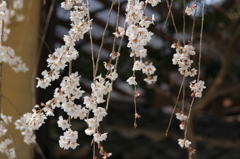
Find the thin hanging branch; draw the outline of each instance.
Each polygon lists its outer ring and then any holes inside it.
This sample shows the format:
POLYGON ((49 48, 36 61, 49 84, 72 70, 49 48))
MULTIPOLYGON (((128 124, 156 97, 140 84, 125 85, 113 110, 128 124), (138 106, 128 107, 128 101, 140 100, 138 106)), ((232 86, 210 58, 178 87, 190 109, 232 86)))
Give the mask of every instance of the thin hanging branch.
MULTIPOLYGON (((196 7, 196 8, 194 12, 193 19, 192 29, 191 38, 191 43, 193 43, 193 42, 194 38, 193 40, 194 36, 194 32, 196 23, 196 18, 197 6, 196 7)), ((198 3, 198 0, 196 0, 195 2, 196 6, 198 3)))
POLYGON ((99 63, 102 49, 104 42, 105 36, 108 26, 111 15, 113 8, 114 5, 116 0, 112 1, 112 2, 109 12, 107 21, 105 27, 104 31, 102 35, 102 37, 101 44, 99 49, 97 58, 96 65, 94 73, 94 80, 95 80, 98 70, 99 63))
MULTIPOLYGON (((0 64, 0 118, 1 120, 2 106, 2 74, 3 76, 2 72, 3 68, 2 70, 2 61, 0 64)), ((1 33, 0 42, 0 47, 4 46, 3 45, 3 38, 4 34, 3 36, 4 32, 4 20, 1 20, 0 24, 1 26, 0 25, 1 29, 1 33)), ((3 1, 3 0, 0 2, 2 3, 3 1)))
MULTIPOLYGON (((38 32, 37 34, 40 40, 39 47, 37 53, 36 63, 34 69, 33 67, 32 79, 32 83, 31 81, 32 87, 32 92, 33 96, 32 99, 34 105, 36 102, 36 82, 37 71, 38 71, 37 69, 39 65, 40 61, 40 56, 41 58, 43 46, 45 46, 48 50, 50 54, 52 52, 50 48, 46 43, 45 40, 48 28, 49 28, 50 21, 52 17, 53 12, 55 7, 55 1, 57 0, 52 0, 51 3, 50 8, 48 12, 45 24, 43 30, 42 34, 41 36, 38 32)), ((27 12, 29 19, 30 22, 33 26, 33 23, 30 15, 28 11, 27 12)), ((45 4, 45 1, 42 2, 45 4)), ((30 2, 29 5, 30 7, 30 2)), ((32 5, 32 2, 31 3, 32 5)))
MULTIPOLYGON (((118 8, 116 22, 115 31, 117 32, 119 24, 120 16, 121 1, 119 0, 118 1, 118 8)), ((108 110, 110 100, 111 92, 109 92, 107 96, 108 96, 107 99, 106 103, 106 107, 105 108, 107 112, 108 110)), ((115 51, 116 40, 116 36, 114 36, 113 44, 112 49, 112 53, 116 52, 115 51)), ((116 62, 114 68, 116 71, 117 69, 117 64, 119 57, 117 57, 116 62)), ((111 63, 112 59, 111 57, 109 63, 111 63)), ((122 36, 121 40, 122 42, 122 40, 124 36, 122 36)), ((121 44, 118 46, 121 47, 121 44)), ((121 48, 117 49, 120 50, 120 49, 121 48)), ((120 52, 119 50, 118 52, 120 52)))
POLYGON ((170 128, 172 121, 176 108, 177 107, 180 96, 184 83, 185 80, 183 80, 185 77, 183 77, 182 82, 180 87, 176 101, 173 109, 171 115, 168 126, 166 130, 165 135, 166 137, 168 134, 168 132, 170 128))
MULTIPOLYGON (((184 10, 183 12, 183 45, 185 45, 186 37, 186 16, 184 10)), ((183 0, 183 8, 186 8, 186 0, 183 0)))
MULTIPOLYGON (((95 59, 93 45, 92 33, 92 29, 90 27, 89 31, 90 43, 91 50, 91 54, 92 58, 91 56, 93 68, 93 76, 95 80, 95 67, 96 69, 95 63, 95 59)), ((88 20, 91 20, 90 13, 90 5, 89 0, 87 0, 88 14, 88 20)))
POLYGON ((202 51, 202 42, 203 34, 204 20, 204 16, 205 6, 206 0, 204 0, 204 3, 202 7, 202 20, 201 25, 200 36, 199 51, 198 67, 198 74, 197 81, 199 81, 201 72, 201 65, 202 51))
POLYGON ((175 29, 176 36, 179 44, 180 44, 180 39, 177 28, 175 22, 174 17, 171 10, 172 5, 172 1, 174 0, 172 0, 170 6, 168 1, 169 0, 165 1, 167 2, 167 6, 169 10, 169 12, 171 16, 172 21, 174 29, 175 29))
POLYGON ((42 150, 37 142, 34 144, 33 143, 34 148, 38 154, 41 154, 39 155, 43 158, 41 159, 47 159, 43 152, 42 151, 42 150))
POLYGON ((1 97, 7 100, 8 103, 9 101, 9 103, 15 110, 18 114, 20 117, 22 115, 18 109, 17 106, 16 106, 11 102, 9 98, 5 97, 2 93, 1 96, 1 97))

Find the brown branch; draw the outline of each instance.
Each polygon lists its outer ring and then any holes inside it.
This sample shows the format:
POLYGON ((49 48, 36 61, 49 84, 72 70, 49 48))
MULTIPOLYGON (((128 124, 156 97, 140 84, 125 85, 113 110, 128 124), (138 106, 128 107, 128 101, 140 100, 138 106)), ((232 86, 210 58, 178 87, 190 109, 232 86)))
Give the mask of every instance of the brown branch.
POLYGON ((96 79, 95 80, 98 70, 98 69, 100 58, 101 53, 104 43, 105 35, 109 25, 109 22, 113 8, 114 5, 116 0, 114 0, 111 5, 108 15, 107 21, 105 26, 104 31, 102 35, 102 38, 100 47, 98 53, 96 62, 95 67, 96 65, 94 72, 94 82, 96 79))

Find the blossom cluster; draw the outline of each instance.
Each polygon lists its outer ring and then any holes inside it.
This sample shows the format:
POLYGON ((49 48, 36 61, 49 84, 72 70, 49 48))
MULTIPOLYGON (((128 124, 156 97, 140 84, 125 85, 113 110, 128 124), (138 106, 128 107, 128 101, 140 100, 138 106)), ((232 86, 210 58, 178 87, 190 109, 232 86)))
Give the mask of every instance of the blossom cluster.
MULTIPOLYGON (((189 44, 184 45, 186 46, 182 46, 178 43, 175 43, 171 45, 171 49, 172 48, 176 50, 176 52, 173 56, 173 57, 172 61, 173 65, 178 65, 179 69, 178 70, 182 76, 183 75, 185 77, 189 77, 187 76, 193 77, 197 74, 197 70, 196 69, 191 67, 191 65, 193 62, 190 57, 196 54, 195 49, 191 43, 190 41, 189 44)), ((207 87, 204 86, 204 82, 200 80, 201 81, 196 82, 196 80, 195 80, 190 83, 190 88, 192 92, 193 92, 191 96, 193 97, 197 97, 201 98, 203 89, 207 87)), ((176 118, 181 121, 180 125, 179 126, 181 130, 185 130, 185 127, 187 123, 188 117, 181 112, 182 113, 176 113, 176 118)), ((189 146, 191 143, 190 141, 184 138, 185 139, 179 139, 178 142, 181 148, 189 148, 189 146)))
MULTIPOLYGON (((186 46, 182 46, 178 43, 176 43, 172 44, 171 48, 173 48, 177 51, 176 52, 173 56, 172 62, 174 65, 178 65, 179 67, 178 71, 181 72, 179 73, 185 77, 189 77, 187 76, 193 77, 197 74, 197 70, 196 69, 191 67, 191 65, 193 62, 190 57, 191 56, 196 54, 195 49, 192 45, 190 41, 189 44, 184 45, 186 46)), ((206 88, 204 85, 204 81, 198 80, 192 80, 194 81, 190 82, 190 88, 193 93, 190 95, 193 97, 197 97, 201 98, 202 96, 202 90, 206 88)), ((181 130, 185 130, 185 127, 187 123, 188 117, 181 112, 182 113, 176 113, 176 118, 181 121, 181 124, 179 126, 181 130)), ((181 148, 189 148, 191 151, 192 152, 188 154, 191 155, 195 152, 195 149, 189 147, 191 143, 190 141, 185 138, 183 139, 178 139, 178 144, 179 144, 181 148)))
MULTIPOLYGON (((97 108, 93 110, 94 114, 94 117, 93 118, 85 119, 85 121, 88 125, 88 127, 85 131, 86 135, 92 135, 94 136, 94 141, 98 143, 101 141, 103 141, 103 139, 101 140, 96 139, 96 137, 94 135, 96 135, 97 129, 98 128, 100 124, 98 124, 102 121, 103 117, 107 115, 107 113, 105 109, 100 107, 97 108)), ((106 132, 105 134, 104 137, 105 135, 104 140, 105 140, 107 136, 106 132)))
POLYGON ((31 113, 27 113, 25 114, 24 115, 19 118, 21 119, 19 119, 14 122, 15 126, 16 129, 20 130, 22 135, 23 135, 24 139, 24 142, 27 144, 35 143, 36 141, 36 137, 32 128, 31 130, 27 124, 27 119, 28 121, 31 115, 31 113))
POLYGON ((176 43, 173 43, 171 47, 175 49, 176 49, 176 53, 173 56, 173 57, 172 61, 173 65, 178 65, 179 67, 179 69, 178 69, 181 75, 184 75, 185 77, 189 76, 193 77, 197 74, 197 70, 195 68, 191 68, 191 64, 194 62, 190 58, 191 55, 195 55, 196 54, 195 49, 192 45, 193 44, 188 44, 183 47, 176 43))
MULTIPOLYGON (((112 90, 112 82, 117 78, 113 77, 118 75, 117 74, 116 72, 117 71, 113 72, 110 71, 106 76, 104 79, 101 75, 97 76, 95 81, 91 84, 91 88, 92 92, 90 96, 85 96, 84 99, 84 103, 86 108, 93 113, 94 116, 91 118, 85 119, 86 124, 87 122, 88 127, 89 128, 85 129, 85 134, 90 136, 91 134, 93 137, 93 141, 97 143, 100 148, 100 142, 104 141, 107 137, 107 133, 102 133, 98 132, 98 128, 100 125, 100 123, 107 114, 106 108, 100 107, 97 105, 105 102, 104 96, 111 92, 112 90)), ((106 153, 101 146, 100 153, 106 158, 110 156, 110 153, 106 153)))
MULTIPOLYGON (((190 58, 191 55, 195 55, 196 54, 195 49, 190 42, 189 44, 188 44, 183 47, 176 43, 173 43, 171 47, 175 49, 176 49, 176 53, 173 56, 173 57, 172 61, 174 65, 178 65, 180 74, 186 77, 191 76, 189 77, 193 77, 197 74, 197 70, 195 68, 191 68, 191 64, 194 62, 190 58)), ((204 85, 204 81, 199 81, 193 80, 190 84, 190 88, 193 92, 191 96, 193 97, 197 97, 201 98, 202 96, 202 90, 206 88, 204 85)))
POLYGON ((85 33, 90 29, 91 21, 91 20, 87 18, 87 15, 89 11, 85 4, 80 0, 67 0, 61 3, 62 8, 66 9, 67 10, 71 10, 70 12, 71 28, 68 33, 70 34, 68 35, 64 35, 63 39, 65 43, 65 45, 64 45, 59 48, 57 48, 53 54, 50 54, 47 60, 50 71, 46 71, 46 70, 42 72, 43 78, 44 79, 36 78, 38 79, 38 83, 37 87, 45 88, 51 85, 51 82, 59 78, 60 76, 60 70, 64 69, 67 65, 67 63, 71 62, 71 61, 76 59, 79 55, 77 50, 74 48, 75 44, 75 42, 81 39, 83 39, 85 33))
MULTIPOLYGON (((70 71, 68 76, 63 77, 59 88, 56 88, 54 92, 53 98, 45 103, 41 103, 41 105, 37 105, 33 108, 32 113, 26 113, 22 118, 18 120, 17 125, 21 121, 25 123, 28 129, 22 128, 18 125, 15 126, 22 131, 30 131, 39 129, 44 123, 48 116, 54 116, 54 109, 59 108, 63 109, 69 117, 68 120, 64 120, 60 115, 57 125, 62 129, 65 130, 64 135, 60 137, 59 144, 61 148, 68 149, 70 148, 75 149, 79 144, 76 143, 76 139, 78 138, 78 134, 74 131, 71 130, 71 126, 70 121, 73 117, 75 119, 77 118, 84 119, 88 113, 88 110, 80 105, 75 104, 75 100, 79 100, 84 92, 80 86, 80 77, 77 72, 72 74, 70 71), (74 139, 71 137, 74 133, 74 139)), ((64 35, 63 39, 66 44, 56 49, 54 53, 50 54, 47 60, 48 66, 50 69, 49 71, 45 70, 41 73, 44 78, 37 78, 37 86, 44 89, 51 85, 51 82, 60 78, 60 71, 64 69, 65 67, 79 56, 78 52, 75 48, 75 42, 81 39, 83 39, 84 35, 90 28, 91 21, 88 17, 89 11, 86 5, 80 0, 67 0, 61 3, 61 7, 65 9, 70 11, 71 28, 68 33, 68 35, 64 35)))
MULTIPOLYGON (((110 157, 112 153, 106 153, 101 144, 107 137, 107 133, 99 132, 100 123, 107 114, 107 109, 98 105, 102 104, 106 102, 106 96, 109 95, 112 90, 113 83, 118 77, 116 66, 120 53, 114 51, 110 54, 110 58, 109 62, 103 62, 104 66, 107 71, 106 75, 98 75, 96 69, 96 74, 91 85, 91 93, 83 97, 83 105, 76 104, 76 100, 79 100, 86 91, 81 90, 80 83, 80 77, 77 72, 73 73, 72 74, 70 65, 69 76, 61 77, 60 73, 69 63, 78 58, 79 54, 75 47, 75 43, 84 38, 84 34, 91 29, 91 19, 89 19, 89 10, 87 5, 81 0, 66 0, 61 3, 61 7, 70 12, 71 29, 69 30, 68 35, 64 35, 63 39, 65 43, 62 47, 56 48, 54 52, 48 56, 47 62, 49 70, 41 71, 42 78, 37 78, 37 86, 44 89, 50 86, 52 82, 60 78, 62 80, 59 87, 55 89, 53 98, 44 103, 37 105, 33 108, 31 113, 26 113, 18 120, 15 123, 17 129, 21 130, 27 143, 35 143, 35 136, 31 133, 35 130, 39 129, 45 122, 48 116, 55 116, 54 112, 55 108, 60 108, 69 116, 65 119, 60 115, 57 122, 58 127, 64 131, 62 136, 60 136, 59 143, 60 147, 64 149, 75 149, 79 144, 77 143, 78 135, 77 131, 73 131, 71 128, 71 119, 77 119, 84 120, 88 126, 85 130, 86 135, 92 136, 93 138, 92 142, 97 144, 101 155, 105 158, 110 157)), ((152 32, 148 31, 148 27, 154 22, 154 14, 150 19, 145 15, 144 11, 147 4, 155 6, 162 0, 146 0, 145 2, 137 0, 133 3, 133 1, 129 0, 127 7, 126 21, 129 27, 125 30, 124 28, 118 27, 115 33, 113 33, 116 38, 126 35, 129 41, 127 45, 132 50, 130 56, 134 58, 134 65, 132 71, 140 71, 148 77, 143 80, 150 84, 156 82, 157 78, 154 74, 156 69, 152 64, 146 60, 147 55, 147 51, 144 47, 151 40, 152 32)), ((137 85, 134 75, 127 80, 129 84, 137 85)), ((140 114, 135 117, 140 117, 140 114)))
MULTIPOLYGON (((147 56, 147 51, 148 50, 143 47, 150 41, 153 34, 152 32, 148 31, 148 27, 154 22, 154 15, 152 15, 152 18, 149 18, 145 15, 144 10, 145 6, 146 7, 147 3, 149 3, 153 6, 154 6, 161 1, 157 0, 153 0, 139 1, 137 0, 133 2, 133 1, 129 0, 127 5, 126 12, 127 12, 126 17, 126 21, 128 24, 128 26, 126 30, 126 35, 128 38, 129 43, 128 41, 127 47, 131 48, 131 50, 130 57, 134 57, 134 65, 132 70, 135 71, 142 71, 143 75, 144 73, 148 77, 143 80, 149 84, 155 83, 157 79, 157 76, 153 76, 154 73, 156 69, 155 68, 152 64, 146 61, 144 63, 144 60, 147 56)), ((134 75, 128 79, 127 82, 131 85, 137 85, 134 75)))
MULTIPOLYGON (((16 73, 17 72, 21 71, 24 72, 28 71, 28 68, 27 68, 25 63, 22 62, 21 57, 15 55, 15 53, 14 49, 8 46, 4 46, 3 43, 5 41, 8 39, 8 35, 10 34, 10 29, 6 27, 10 24, 10 20, 15 14, 15 10, 13 10, 18 8, 11 9, 10 11, 7 7, 7 5, 6 1, 2 1, 0 4, 0 28, 1 32, 0 33, 0 37, 3 37, 3 39, 1 39, 0 50, 0 63, 8 63, 16 73)), ((14 0, 14 4, 16 1, 17 0, 14 0)), ((19 2, 23 2, 20 0, 19 0, 19 2)), ((21 7, 20 5, 19 7, 21 7)))
POLYGON ((22 0, 12 0, 12 7, 7 7, 7 1, 2 0, 0 4, 0 23, 2 27, 2 20, 4 21, 4 25, 3 28, 0 29, 4 31, 2 32, 1 30, 0 35, 4 34, 3 35, 3 41, 7 41, 8 37, 8 36, 10 33, 10 29, 7 27, 10 25, 11 21, 11 19, 15 17, 16 19, 16 21, 23 21, 24 19, 24 15, 18 13, 17 11, 23 8, 24 4, 24 1, 22 0))
POLYGON ((1 113, 0 116, 0 138, 5 138, 5 140, 1 140, 0 143, 0 152, 7 155, 9 159, 15 159, 16 157, 16 153, 14 147, 12 147, 10 146, 14 143, 13 142, 11 139, 7 138, 7 134, 8 130, 6 126, 10 123, 12 122, 12 118, 11 116, 7 116, 1 113))
MULTIPOLYGON (((69 139, 67 137, 70 132, 73 132, 70 127, 71 126, 70 121, 70 119, 74 118, 75 119, 79 118, 80 119, 84 119, 87 115, 89 110, 85 108, 80 105, 75 104, 74 100, 79 99, 81 98, 84 92, 81 88, 79 83, 80 79, 77 72, 76 73, 72 73, 71 75, 63 77, 62 81, 60 84, 60 88, 56 88, 54 92, 54 98, 53 98, 45 103, 46 104, 42 103, 41 106, 34 107, 39 109, 37 110, 39 111, 33 111, 32 117, 34 114, 42 118, 36 122, 34 123, 36 124, 29 124, 35 121, 35 118, 31 117, 30 117, 28 122, 27 122, 30 128, 34 128, 38 129, 44 122, 44 119, 48 116, 54 116, 54 109, 56 108, 60 108, 64 110, 70 118, 68 120, 64 120, 62 116, 59 116, 59 119, 57 123, 59 127, 63 130, 68 129, 65 133, 64 131, 64 136, 61 136, 59 142, 61 148, 67 149, 71 148, 75 149, 78 145, 75 140, 73 141, 69 139)), ((75 133, 75 137, 79 134, 75 133)))
MULTIPOLYGON (((186 123, 187 125, 188 116, 184 115, 184 113, 182 112, 178 113, 175 114, 177 119, 181 121, 181 124, 179 126, 181 130, 184 130, 185 128, 186 123)), ((185 138, 183 139, 178 139, 178 143, 181 148, 185 148, 194 149, 190 147, 191 143, 191 141, 190 141, 185 138)))
POLYGON ((59 144, 61 148, 65 149, 69 149, 70 148, 74 149, 79 145, 76 141, 78 138, 78 132, 76 131, 72 131, 71 129, 67 129, 69 130, 65 131, 63 136, 60 136, 59 144))
POLYGON ((47 104, 48 105, 50 104, 52 109, 56 108, 54 107, 59 107, 65 111, 69 117, 77 119, 77 118, 84 119, 88 111, 80 105, 75 104, 74 101, 76 99, 80 99, 82 96, 84 92, 81 88, 79 83, 80 77, 79 77, 77 72, 75 73, 73 73, 69 76, 65 76, 62 81, 60 85, 61 88, 56 88, 54 94, 54 99, 49 101, 47 104))
MULTIPOLYGON (((95 78, 94 83, 91 84, 92 92, 90 96, 85 96, 84 99, 83 106, 79 104, 75 104, 75 100, 79 100, 82 96, 84 92, 80 86, 80 77, 77 72, 71 73, 67 76, 63 77, 59 88, 55 89, 53 98, 45 103, 41 103, 41 105, 36 105, 32 112, 28 117, 26 122, 30 130, 37 130, 44 122, 47 116, 54 116, 54 108, 60 108, 64 110, 68 116, 68 119, 64 119, 61 115, 57 123, 60 128, 65 131, 62 137, 60 136, 59 144, 61 148, 66 149, 70 148, 75 149, 79 144, 77 143, 78 133, 71 129, 71 119, 76 119, 78 118, 85 121, 88 125, 88 127, 85 131, 87 135, 92 135, 95 142, 99 144, 102 141, 106 139, 107 133, 100 134, 97 130, 100 123, 107 114, 106 109, 98 106, 98 104, 105 102, 104 96, 112 90, 112 83, 118 76, 113 66, 109 63, 105 63, 105 68, 109 71, 104 79, 101 75, 100 75, 95 78), (92 111, 94 117, 90 118, 86 116, 92 111)), ((84 34, 90 29, 91 21, 88 17, 89 11, 86 5, 80 0, 67 0, 61 3, 61 7, 70 11, 71 28, 68 35, 64 35, 63 41, 64 39, 65 44, 59 48, 57 48, 53 54, 50 54, 47 60, 50 71, 44 70, 42 73, 43 79, 37 78, 38 82, 36 86, 44 89, 51 85, 51 82, 60 78, 60 71, 64 69, 70 62, 78 57, 78 52, 75 48, 75 42, 83 38, 84 34)), ((121 54, 113 53, 112 58, 116 58, 121 54)), ((110 155, 106 152, 102 153, 105 157, 110 155)))
MULTIPOLYGON (((60 85, 60 88, 56 88, 54 93, 54 97, 50 100, 45 103, 41 103, 41 105, 36 105, 34 109, 33 108, 32 113, 28 113, 24 114, 25 120, 26 121, 21 121, 27 124, 27 128, 31 130, 36 130, 40 128, 43 123, 44 125, 44 120, 47 119, 47 116, 54 116, 54 109, 56 108, 60 108, 64 110, 67 114, 69 116, 69 120, 64 120, 62 116, 59 116, 59 119, 57 123, 59 127, 63 130, 69 129, 64 133, 64 136, 60 137, 59 143, 62 148, 66 149, 73 148, 75 149, 78 144, 76 144, 76 141, 71 141, 71 143, 67 137, 70 132, 72 132, 71 127, 70 129, 71 124, 69 123, 72 118, 76 119, 78 118, 83 119, 87 116, 88 110, 80 105, 74 104, 74 100, 81 98, 81 96, 85 92, 81 90, 79 82, 80 78, 77 72, 76 73, 72 73, 71 75, 63 77, 62 81, 60 85)), ((79 134, 75 133, 76 137, 79 134)))
POLYGON ((7 138, 7 139, 4 140, 0 142, 0 152, 7 155, 8 157, 8 159, 15 159, 16 157, 16 153, 14 148, 8 148, 9 145, 13 144, 13 141, 12 140, 7 138))
POLYGON ((5 14, 6 9, 7 11, 7 5, 6 1, 2 1, 0 5, 0 21, 4 20, 5 14))
POLYGON ((20 72, 18 71, 27 72, 29 70, 26 66, 26 64, 22 62, 22 61, 20 56, 16 56, 15 53, 14 49, 10 47, 0 45, 0 63, 8 63, 12 68, 15 72, 20 72))
POLYGON ((204 86, 205 82, 201 80, 198 81, 198 82, 195 80, 191 82, 189 88, 190 86, 191 91, 193 92, 191 96, 197 97, 200 98, 202 97, 202 93, 203 89, 207 88, 204 86))
POLYGON ((13 3, 12 4, 15 12, 14 13, 16 17, 16 20, 19 21, 23 21, 25 17, 23 14, 17 12, 17 10, 21 10, 23 8, 24 4, 24 0, 13 0, 13 3))
POLYGON ((41 111, 38 111, 35 109, 32 110, 33 113, 29 114, 29 116, 27 116, 27 118, 26 122, 29 128, 33 130, 36 130, 40 128, 38 127, 41 127, 43 123, 44 125, 44 121, 46 118, 45 114, 41 111))
POLYGON ((185 125, 188 118, 187 116, 182 113, 177 113, 175 114, 177 119, 181 121, 181 124, 179 126, 181 130, 184 130, 185 129, 185 125))
POLYGON ((178 144, 179 144, 181 148, 189 148, 189 147, 191 143, 189 140, 183 139, 178 139, 178 144))

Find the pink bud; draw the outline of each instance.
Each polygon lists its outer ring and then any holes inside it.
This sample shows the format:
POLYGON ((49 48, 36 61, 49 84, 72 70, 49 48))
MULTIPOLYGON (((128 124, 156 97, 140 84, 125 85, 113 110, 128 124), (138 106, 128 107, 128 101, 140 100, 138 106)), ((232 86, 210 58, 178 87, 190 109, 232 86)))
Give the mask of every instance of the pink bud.
POLYGON ((135 118, 140 118, 142 116, 136 113, 135 114, 135 118))

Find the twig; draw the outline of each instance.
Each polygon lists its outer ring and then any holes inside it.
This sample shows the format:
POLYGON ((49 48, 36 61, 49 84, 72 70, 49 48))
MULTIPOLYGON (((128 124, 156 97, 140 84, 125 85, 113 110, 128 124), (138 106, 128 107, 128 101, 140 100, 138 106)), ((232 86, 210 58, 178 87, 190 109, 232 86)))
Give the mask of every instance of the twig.
POLYGON ((188 117, 186 121, 186 123, 184 131, 184 139, 187 139, 187 135, 188 131, 189 122, 188 122, 191 117, 192 108, 194 103, 195 97, 193 97, 191 101, 190 107, 189 110, 187 117, 188 117))
MULTIPOLYGON (((122 36, 120 42, 118 49, 119 54, 121 51, 122 45, 123 39, 124 41, 124 36, 122 36)), ((115 65, 115 69, 117 72, 118 60, 119 62, 119 57, 117 57, 115 65)), ((126 20, 124 23, 124 27, 123 27, 125 31, 126 25, 126 20)))
POLYGON ((185 104, 185 88, 186 90, 185 85, 185 80, 186 78, 184 74, 183 79, 183 88, 182 101, 182 114, 184 112, 185 104))
POLYGON ((42 150, 37 142, 34 144, 33 145, 37 153, 41 155, 40 156, 43 158, 41 159, 47 159, 43 153, 42 150))
MULTIPOLYGON (((137 116, 137 108, 136 95, 135 94, 137 91, 136 85, 134 83, 134 97, 133 95, 134 99, 134 112, 135 110, 134 115, 134 128, 137 128, 138 126, 136 121, 137 119, 136 114, 137 116)), ((133 62, 134 64, 136 60, 136 55, 134 55, 133 62)), ((136 73, 134 69, 133 71, 133 75, 132 75, 134 78, 136 73)))
MULTIPOLYGON (((178 95, 176 101, 176 102, 172 111, 168 126, 166 130, 165 135, 166 137, 168 134, 168 132, 170 128, 172 121, 173 116, 175 112, 176 107, 177 107, 180 96, 183 86, 183 84, 184 80, 183 79, 178 93, 178 95)), ((184 76, 183 77, 184 79, 184 76)))
MULTIPOLYGON (((195 28, 195 22, 196 24, 195 20, 196 22, 196 17, 197 7, 196 7, 193 18, 192 32, 191 35, 191 42, 193 43, 194 32, 195 28)), ((198 4, 198 0, 196 0, 195 3, 198 4)))
POLYGON ((204 13, 206 0, 204 0, 204 3, 202 9, 202 19, 201 26, 200 37, 199 52, 198 68, 198 74, 197 81, 199 81, 201 72, 201 63, 202 49, 202 39, 203 33, 204 19, 204 13))
POLYGON ((22 115, 15 105, 10 101, 10 99, 1 94, 1 95, 0 99, 2 97, 6 99, 10 104, 11 105, 12 105, 15 110, 18 114, 20 117, 22 115))
MULTIPOLYGON (((175 22, 174 17, 171 11, 171 6, 169 4, 168 0, 165 2, 167 2, 167 6, 168 6, 171 17, 172 21, 175 31, 178 41, 179 45, 180 44, 180 40, 177 28, 175 22)), ((172 4, 172 3, 171 2, 171 4, 172 4)))
MULTIPOLYGON (((121 5, 120 0, 118 0, 118 9, 117 14, 116 25, 115 30, 117 31, 118 30, 120 14, 120 9, 121 5)), ((111 92, 109 92, 108 95, 106 105, 105 109, 106 107, 106 112, 108 109, 110 100, 111 92)), ((115 50, 116 40, 116 36, 114 36, 113 46, 112 49, 112 54, 115 50)), ((117 57, 114 69, 116 70, 118 59, 118 57, 117 57)), ((112 86, 113 84, 115 82, 112 82, 112 86)), ((111 62, 111 57, 110 60, 111 62)))
MULTIPOLYGON (((95 73, 95 62, 94 55, 93 44, 92 33, 92 29, 89 29, 90 42, 91 50, 92 59, 93 71, 93 78, 95 79, 94 73, 95 75, 94 71, 95 73)), ((90 22, 90 5, 89 0, 87 0, 88 12, 89 10, 88 15, 88 19, 90 22)))
MULTIPOLYGON (((186 20, 185 16, 186 18, 185 11, 183 11, 183 45, 185 45, 185 42, 186 38, 185 40, 186 36, 186 20)), ((186 0, 183 0, 183 6, 185 10, 186 7, 186 0)))
POLYGON ((114 5, 116 0, 114 0, 112 3, 111 8, 110 6, 110 11, 109 12, 107 21, 105 27, 104 31, 102 35, 102 37, 101 44, 99 49, 96 63, 96 67, 94 73, 94 80, 95 80, 97 73, 99 64, 100 58, 101 53, 104 42, 105 36, 108 26, 110 18, 112 11, 114 5))
MULTIPOLYGON (((37 74, 37 69, 40 62, 40 58, 42 54, 42 49, 44 44, 50 53, 51 52, 52 52, 50 48, 46 43, 45 40, 47 32, 50 22, 55 5, 55 1, 57 0, 52 0, 52 2, 46 19, 46 23, 45 23, 42 35, 41 37, 39 33, 37 33, 37 34, 40 40, 39 49, 38 47, 36 62, 35 67, 33 69, 32 80, 31 84, 32 84, 33 102, 34 105, 36 102, 36 96, 35 98, 36 92, 36 88, 35 90, 36 85, 35 81, 37 74)), ((28 16, 30 20, 31 25, 32 24, 31 17, 28 12, 28 16)))
POLYGON ((164 27, 165 29, 166 25, 168 19, 171 12, 172 4, 173 0, 171 0, 171 2, 170 7, 169 4, 168 0, 166 0, 166 2, 169 7, 169 9, 166 19, 164 23, 164 27))
POLYGON ((69 64, 69 74, 68 72, 69 76, 72 74, 72 61, 70 61, 69 64))

